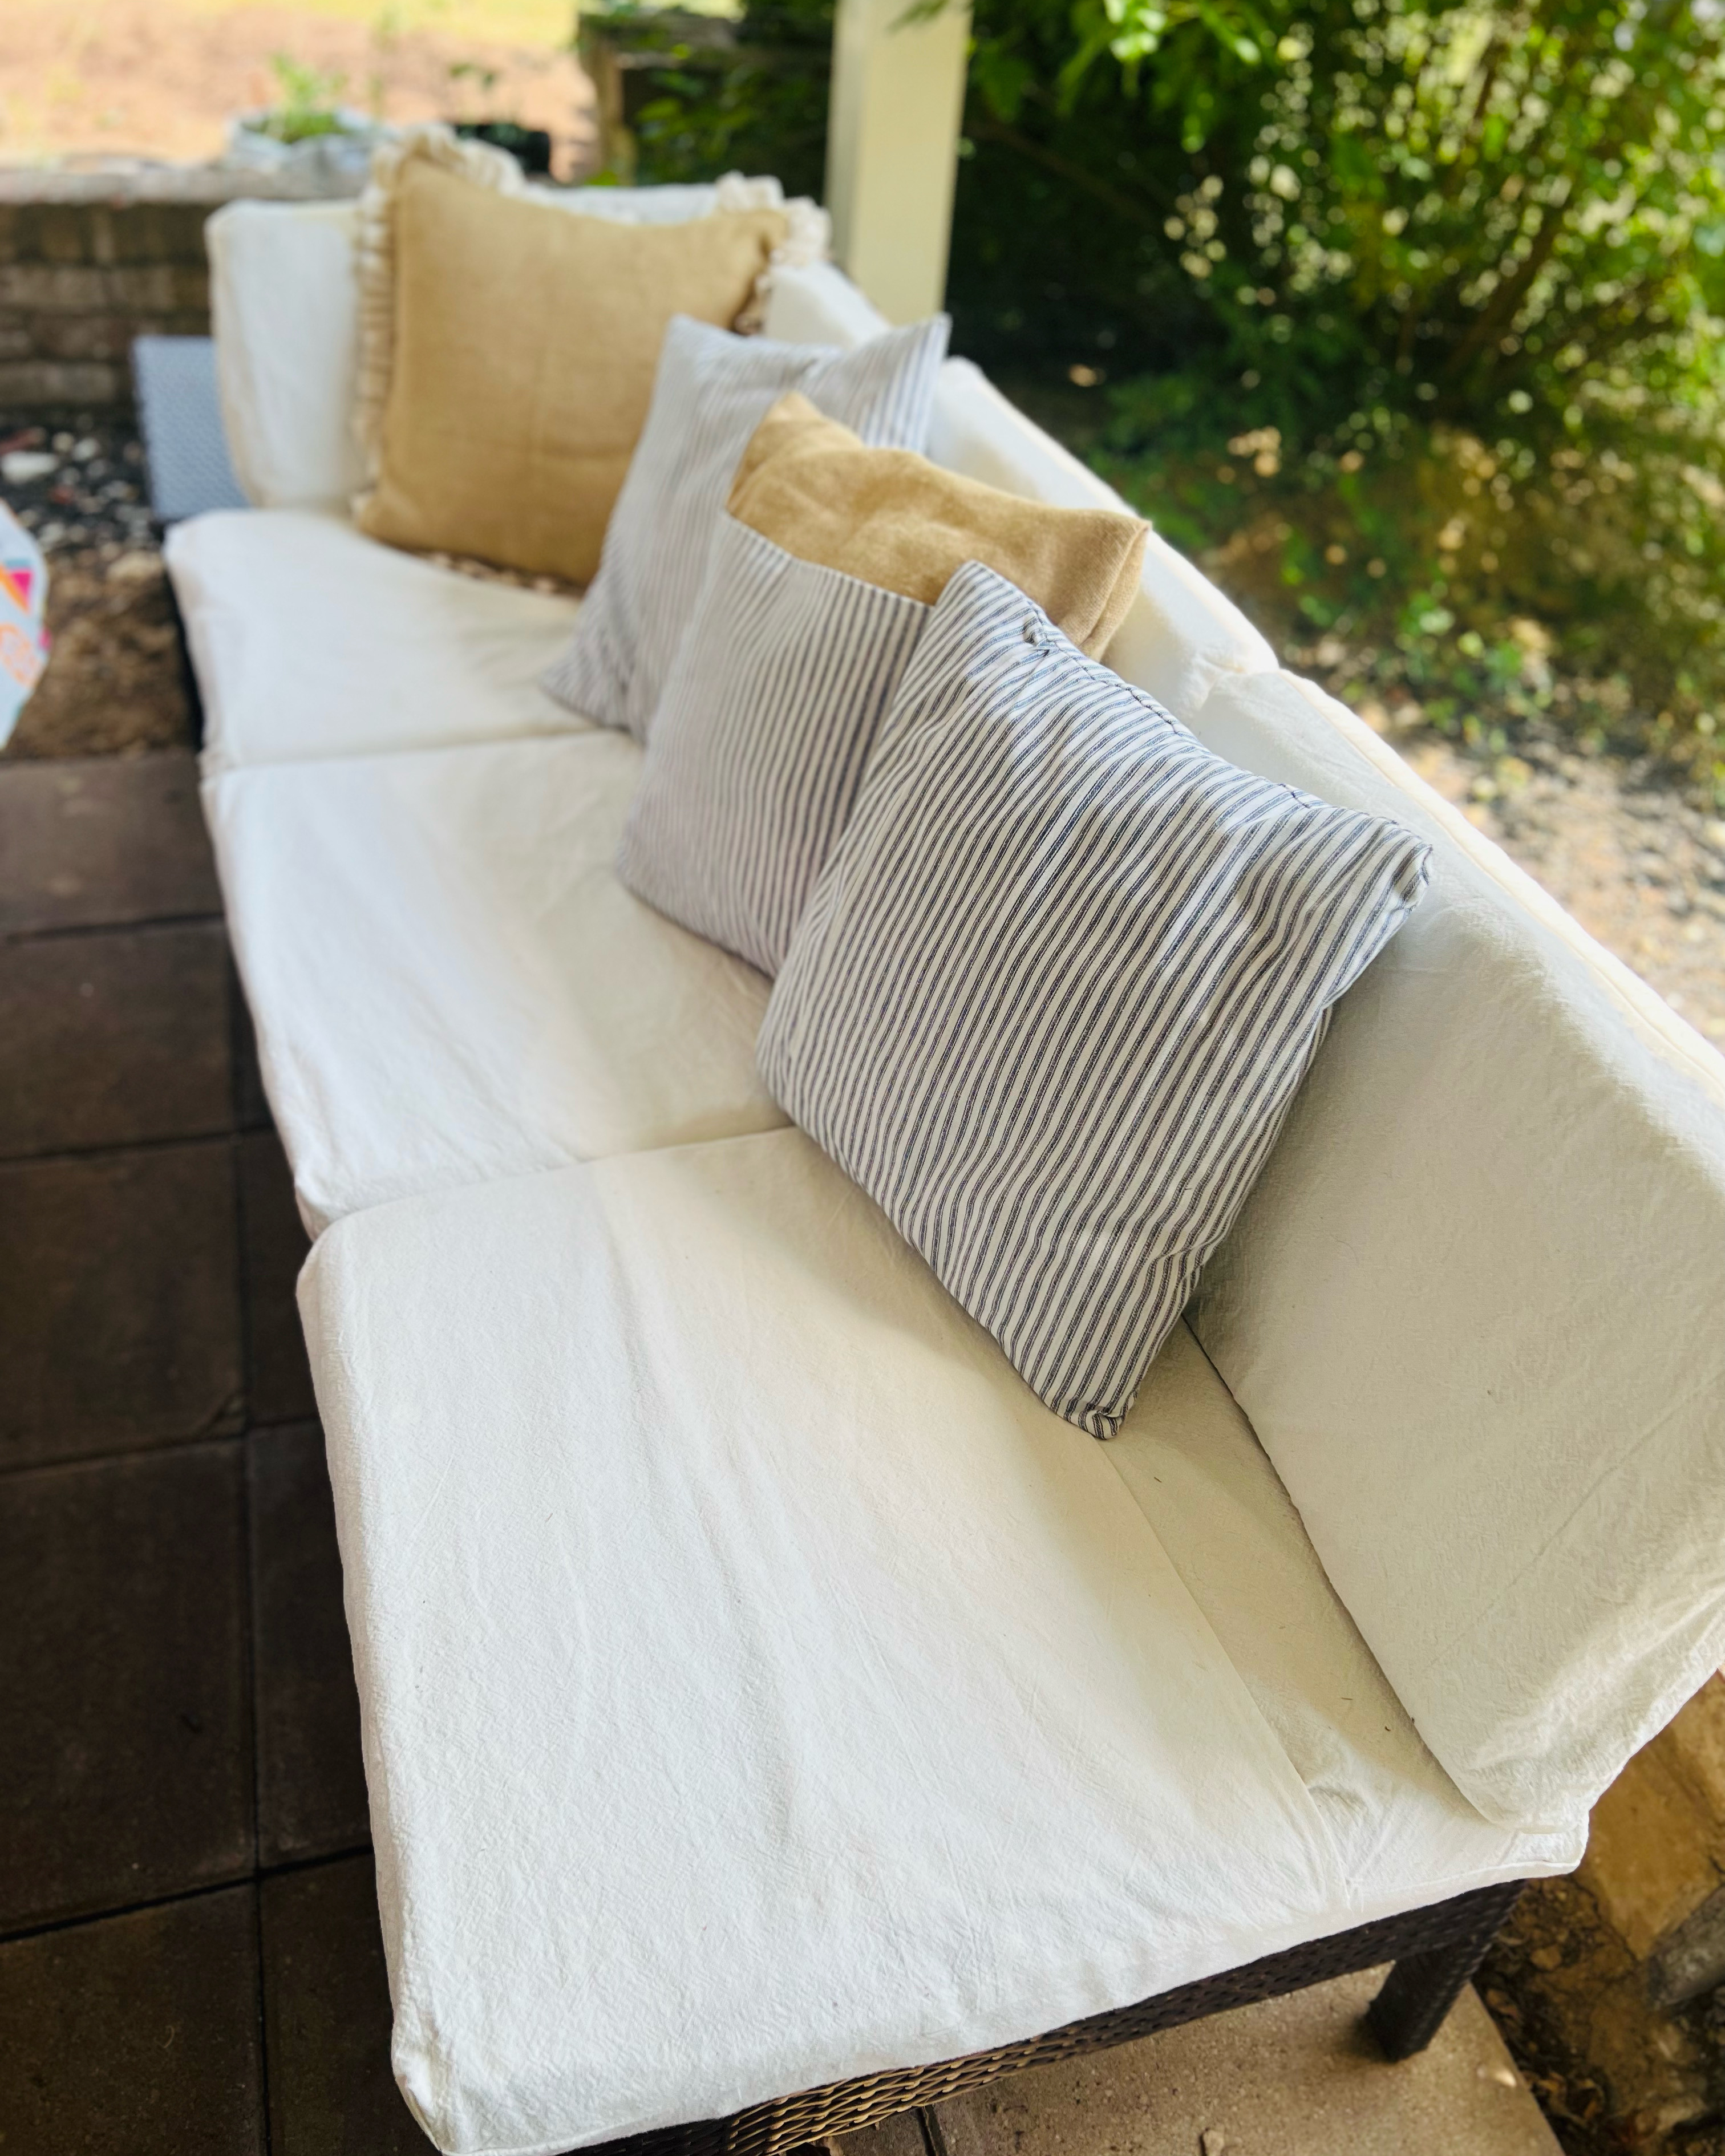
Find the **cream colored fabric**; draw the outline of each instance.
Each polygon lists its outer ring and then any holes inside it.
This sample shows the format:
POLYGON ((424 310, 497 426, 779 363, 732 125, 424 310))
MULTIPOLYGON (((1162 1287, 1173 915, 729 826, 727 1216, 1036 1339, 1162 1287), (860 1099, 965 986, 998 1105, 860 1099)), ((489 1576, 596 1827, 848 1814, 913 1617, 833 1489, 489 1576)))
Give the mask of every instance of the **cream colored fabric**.
POLYGON ((207 220, 203 233, 210 273, 210 305, 223 429, 232 466, 248 501, 261 507, 317 507, 345 512, 364 475, 352 420, 358 330, 354 253, 358 212, 353 201, 279 203, 246 199, 228 203, 207 220))
POLYGON ((728 506, 732 516, 793 555, 932 606, 954 572, 968 560, 978 560, 1030 596, 1086 654, 1100 657, 1132 606, 1142 572, 1148 526, 1137 518, 1105 510, 1058 507, 1025 500, 945 470, 912 452, 866 448, 850 430, 820 413, 806 398, 793 392, 778 401, 762 421, 739 463, 728 506))
POLYGON ((376 753, 584 730, 585 721, 546 695, 537 683, 549 657, 567 642, 577 604, 568 597, 472 578, 362 537, 343 516, 311 510, 215 511, 173 525, 163 546, 199 688, 205 728, 201 763, 206 778, 234 766, 376 753))
MULTIPOLYGON (((361 529, 393 545, 465 554, 583 584, 596 572, 605 526, 647 411, 663 332, 675 313, 728 327, 752 303, 758 279, 789 230, 783 209, 723 213, 681 225, 645 227, 564 216, 542 204, 507 196, 424 155, 402 162, 391 196, 388 374, 377 435, 374 485, 357 506, 361 529)), ((373 326, 381 305, 372 274, 362 297, 362 325, 373 326)), ((362 393, 375 393, 376 355, 368 352, 362 393)))
POLYGON ((299 1291, 331 1459, 362 1712, 399 2081, 444 2149, 550 2153, 733 2108, 837 2078, 1009 2041, 1463 1887, 1573 1864, 1581 1840, 1531 1847, 1468 1815, 1384 1697, 1265 1464, 1191 1343, 1108 1446, 1045 1413, 865 1196, 794 1131, 437 1194, 349 1217, 318 1243, 299 1291), (1217 1438, 1228 1446, 1226 1491, 1208 1489, 1217 1438), (1138 1450, 1150 1502, 1122 1481, 1138 1450), (1262 1655, 1235 1666, 1235 1631, 1262 1655))
POLYGON ((228 773, 204 791, 235 955, 255 1024, 264 1078, 308 1226, 415 1192, 783 1123, 755 1070, 753 1049, 769 986, 754 970, 670 921, 624 890, 610 867, 642 757, 634 743, 608 730, 449 750, 292 762, 228 773))
POLYGON ((1576 1829, 1601 1792, 1725 1656, 1725 1062, 1344 709, 1292 676, 1270 673, 1219 689, 1191 721, 1199 740, 1244 767, 1342 805, 1394 817, 1432 842, 1431 887, 1409 927, 1341 1006, 1264 1174, 1201 1281, 1188 1319, 1280 1472, 1330 1578, 1432 1752, 1483 1815, 1508 1827, 1576 1829))

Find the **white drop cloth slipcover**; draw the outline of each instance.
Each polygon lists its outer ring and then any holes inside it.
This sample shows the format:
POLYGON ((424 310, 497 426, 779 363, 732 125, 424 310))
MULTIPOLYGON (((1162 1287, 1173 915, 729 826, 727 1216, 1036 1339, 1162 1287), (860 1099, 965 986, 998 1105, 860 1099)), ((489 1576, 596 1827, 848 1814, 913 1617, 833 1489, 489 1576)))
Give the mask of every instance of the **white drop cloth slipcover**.
POLYGON ((892 326, 835 264, 827 261, 775 270, 768 300, 762 328, 768 337, 789 343, 828 343, 847 348, 890 331, 892 326))
POLYGON ((210 305, 223 427, 233 469, 248 500, 259 506, 345 508, 364 475, 352 421, 358 363, 358 290, 355 259, 358 205, 352 201, 288 204, 241 200, 217 209, 203 227, 210 270, 210 305))
POLYGON ((214 511, 175 525, 163 548, 184 623, 204 710, 206 774, 241 766, 570 732, 586 722, 544 694, 537 676, 565 644, 577 611, 573 599, 470 578, 365 537, 336 514, 300 510, 214 511))
POLYGON ((554 740, 255 767, 207 783, 204 794, 235 954, 256 1028, 262 1072, 308 1227, 418 1190, 783 1123, 754 1070, 754 1042, 770 984, 750 968, 658 914, 619 885, 611 866, 642 755, 626 737, 594 731, 554 740))
POLYGON ((1509 1827, 1578 1830, 1594 1800, 1725 1656, 1725 1061, 1342 707, 1291 676, 1271 674, 1220 689, 1194 717, 1194 732, 1221 756, 1337 803, 1394 816, 1433 842, 1430 887, 1410 924, 1342 1005, 1263 1176, 1200 1284, 1189 1318, 1296 1503, 1325 1569, 1431 1750, 1481 1812, 1509 1827))
POLYGON ((1584 1830, 1532 1836, 1490 1824, 1466 1800, 1427 1749, 1319 1565, 1298 1514, 1240 1410, 1183 1324, 1168 1337, 1126 1424, 1106 1449, 1325 1817, 1358 1921, 1502 1880, 1574 1868, 1584 1851, 1584 1830))
MULTIPOLYGON (((732 2109, 828 2080, 1007 2042, 1476 1881, 1512 1844, 1458 1817, 1435 1864, 1404 1835, 1394 1888, 1349 1881, 1343 1846, 1132 1493, 1112 1452, 1043 1410, 866 1199, 794 1131, 447 1192, 349 1217, 314 1249, 300 1288, 336 1497, 403 2088, 444 2149, 545 2153, 732 2109)), ((1145 1476, 1203 1476, 1205 1431, 1146 1435, 1145 1476)), ((1148 1388, 1143 1422, 1208 1390, 1191 1352, 1166 1391, 1148 1388)), ((1310 1578, 1290 1616, 1338 1635, 1346 1625, 1310 1578)), ((1291 1517, 1261 1505, 1257 1535, 1286 1555, 1291 1517)), ((1363 1746, 1382 1768, 1394 1730, 1363 1746)), ((1317 1637, 1286 1668, 1322 1659, 1317 1637)))

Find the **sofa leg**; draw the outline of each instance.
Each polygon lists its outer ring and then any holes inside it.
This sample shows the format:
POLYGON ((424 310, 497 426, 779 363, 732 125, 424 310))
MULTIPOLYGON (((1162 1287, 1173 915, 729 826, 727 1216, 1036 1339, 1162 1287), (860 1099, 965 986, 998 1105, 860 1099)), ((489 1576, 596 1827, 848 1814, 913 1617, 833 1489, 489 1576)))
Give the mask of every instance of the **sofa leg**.
POLYGON ((1367 2012, 1366 2020, 1388 2060, 1402 2061, 1424 2050, 1434 2039, 1452 2005, 1475 1972, 1522 1891, 1520 1881, 1470 1895, 1470 1920, 1448 1944, 1398 1959, 1367 2012))

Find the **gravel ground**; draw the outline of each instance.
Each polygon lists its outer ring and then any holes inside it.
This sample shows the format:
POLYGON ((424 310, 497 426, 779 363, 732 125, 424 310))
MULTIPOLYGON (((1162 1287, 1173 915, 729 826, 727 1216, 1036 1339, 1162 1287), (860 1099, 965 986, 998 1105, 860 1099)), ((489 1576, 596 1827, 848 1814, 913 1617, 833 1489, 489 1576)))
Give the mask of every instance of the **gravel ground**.
POLYGON ((190 723, 172 608, 146 492, 141 448, 131 422, 84 415, 64 425, 0 425, 0 495, 43 547, 49 566, 49 622, 52 642, 49 668, 35 696, 25 706, 7 752, 15 757, 76 755, 141 750, 185 741, 190 723))
POLYGON ((1651 764, 1583 753, 1562 736, 1528 728, 1511 757, 1472 759, 1440 737, 1426 734, 1399 744, 1413 767, 1530 871, 1587 929, 1635 969, 1716 1046, 1725 1047, 1725 819, 1694 806, 1651 764))

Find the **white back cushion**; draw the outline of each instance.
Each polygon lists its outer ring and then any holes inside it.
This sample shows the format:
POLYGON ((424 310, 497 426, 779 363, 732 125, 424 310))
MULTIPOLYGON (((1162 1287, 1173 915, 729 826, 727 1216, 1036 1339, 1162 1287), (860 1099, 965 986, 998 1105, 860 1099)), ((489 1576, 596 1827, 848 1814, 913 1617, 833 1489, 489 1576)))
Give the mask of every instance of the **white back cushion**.
MULTIPOLYGON (((1271 669, 1276 662, 1271 647, 1235 605, 1153 529, 1148 536, 1141 590, 1106 656, 1109 665, 1187 721, 1217 682, 1233 675, 1271 669)), ((970 362, 952 360, 947 362, 937 394, 929 454, 938 463, 1016 495, 1063 506, 1129 511, 1128 505, 1101 480, 1022 413, 970 362)))
POLYGON ((785 342, 828 343, 847 348, 887 331, 892 326, 834 263, 824 262, 773 271, 764 321, 764 334, 785 342))
POLYGON ((1476 1808, 1497 1824, 1557 1830, 1573 1824, 1725 1654, 1725 1062, 1342 707, 1307 684, 1281 673, 1224 685, 1196 715, 1194 731, 1219 755, 1342 804, 1391 814, 1433 839, 1431 888, 1408 927, 1342 1005, 1268 1167, 1189 1306, 1192 1327, 1271 1455, 1334 1585, 1430 1748, 1476 1808))
POLYGON ((358 358, 358 299, 354 264, 357 206, 351 202, 288 204, 239 200, 216 212, 206 226, 218 382, 230 458, 243 490, 255 506, 341 506, 362 481, 361 459, 350 424, 358 358))

